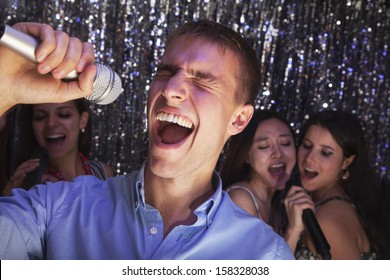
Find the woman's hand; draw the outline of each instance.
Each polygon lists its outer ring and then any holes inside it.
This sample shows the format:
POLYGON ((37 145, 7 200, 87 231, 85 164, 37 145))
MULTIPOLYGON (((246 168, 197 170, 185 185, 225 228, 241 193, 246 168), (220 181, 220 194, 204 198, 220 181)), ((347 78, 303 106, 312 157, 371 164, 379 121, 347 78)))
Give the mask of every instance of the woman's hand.
POLYGON ((7 196, 11 195, 11 191, 15 188, 19 188, 22 184, 28 173, 32 172, 38 168, 40 163, 40 159, 31 159, 24 162, 20 165, 17 168, 14 173, 9 179, 6 186, 3 191, 3 195, 7 196))
POLYGON ((284 200, 284 203, 288 219, 288 224, 286 232, 284 236, 285 240, 290 246, 290 247, 294 253, 299 239, 305 227, 302 217, 303 210, 308 208, 314 210, 314 204, 311 198, 304 188, 300 186, 292 186, 288 192, 284 200))

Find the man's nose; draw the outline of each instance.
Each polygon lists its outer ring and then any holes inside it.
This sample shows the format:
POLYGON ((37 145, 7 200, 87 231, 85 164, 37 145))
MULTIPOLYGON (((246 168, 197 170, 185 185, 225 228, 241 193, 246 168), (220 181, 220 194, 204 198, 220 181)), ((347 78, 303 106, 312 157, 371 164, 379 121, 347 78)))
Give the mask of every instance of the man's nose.
POLYGON ((162 94, 164 95, 167 100, 174 102, 182 102, 187 99, 187 96, 188 92, 186 83, 185 78, 180 75, 181 74, 176 74, 169 79, 165 86, 162 94))

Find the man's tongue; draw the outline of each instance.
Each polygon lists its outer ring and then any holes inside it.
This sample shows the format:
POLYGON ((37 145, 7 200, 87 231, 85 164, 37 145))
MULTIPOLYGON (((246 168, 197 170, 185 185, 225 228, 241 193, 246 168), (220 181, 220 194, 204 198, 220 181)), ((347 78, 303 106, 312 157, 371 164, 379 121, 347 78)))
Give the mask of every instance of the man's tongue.
POLYGON ((161 141, 166 144, 173 144, 177 143, 181 141, 188 136, 191 131, 191 130, 176 124, 169 124, 162 129, 160 133, 161 141))

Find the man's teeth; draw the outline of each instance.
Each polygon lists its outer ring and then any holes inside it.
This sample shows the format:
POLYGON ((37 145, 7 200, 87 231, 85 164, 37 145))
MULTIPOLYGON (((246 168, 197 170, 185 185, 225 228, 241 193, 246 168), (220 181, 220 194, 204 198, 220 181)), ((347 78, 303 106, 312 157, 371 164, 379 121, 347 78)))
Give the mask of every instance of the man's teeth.
POLYGON ((159 114, 158 112, 157 119, 160 121, 164 121, 178 124, 178 125, 191 129, 192 127, 192 123, 184 118, 184 117, 172 114, 164 113, 165 112, 160 112, 159 114))

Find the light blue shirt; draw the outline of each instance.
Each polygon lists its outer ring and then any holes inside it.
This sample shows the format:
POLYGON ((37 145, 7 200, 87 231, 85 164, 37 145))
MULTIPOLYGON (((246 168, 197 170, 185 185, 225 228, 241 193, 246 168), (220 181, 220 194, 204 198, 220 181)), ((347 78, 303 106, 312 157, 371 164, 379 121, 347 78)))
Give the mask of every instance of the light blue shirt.
POLYGON ((163 239, 163 222, 158 210, 144 202, 144 165, 139 171, 126 175, 112 177, 104 181, 100 180, 93 176, 80 176, 72 182, 59 182, 36 186, 28 191, 20 189, 13 191, 13 197, 0 197, 0 259, 269 259, 293 259, 294 257, 288 245, 264 222, 250 215, 234 204, 226 193, 222 191, 221 181, 216 172, 213 178, 216 191, 210 198, 196 209, 197 221, 192 225, 182 225, 176 227, 163 239))

